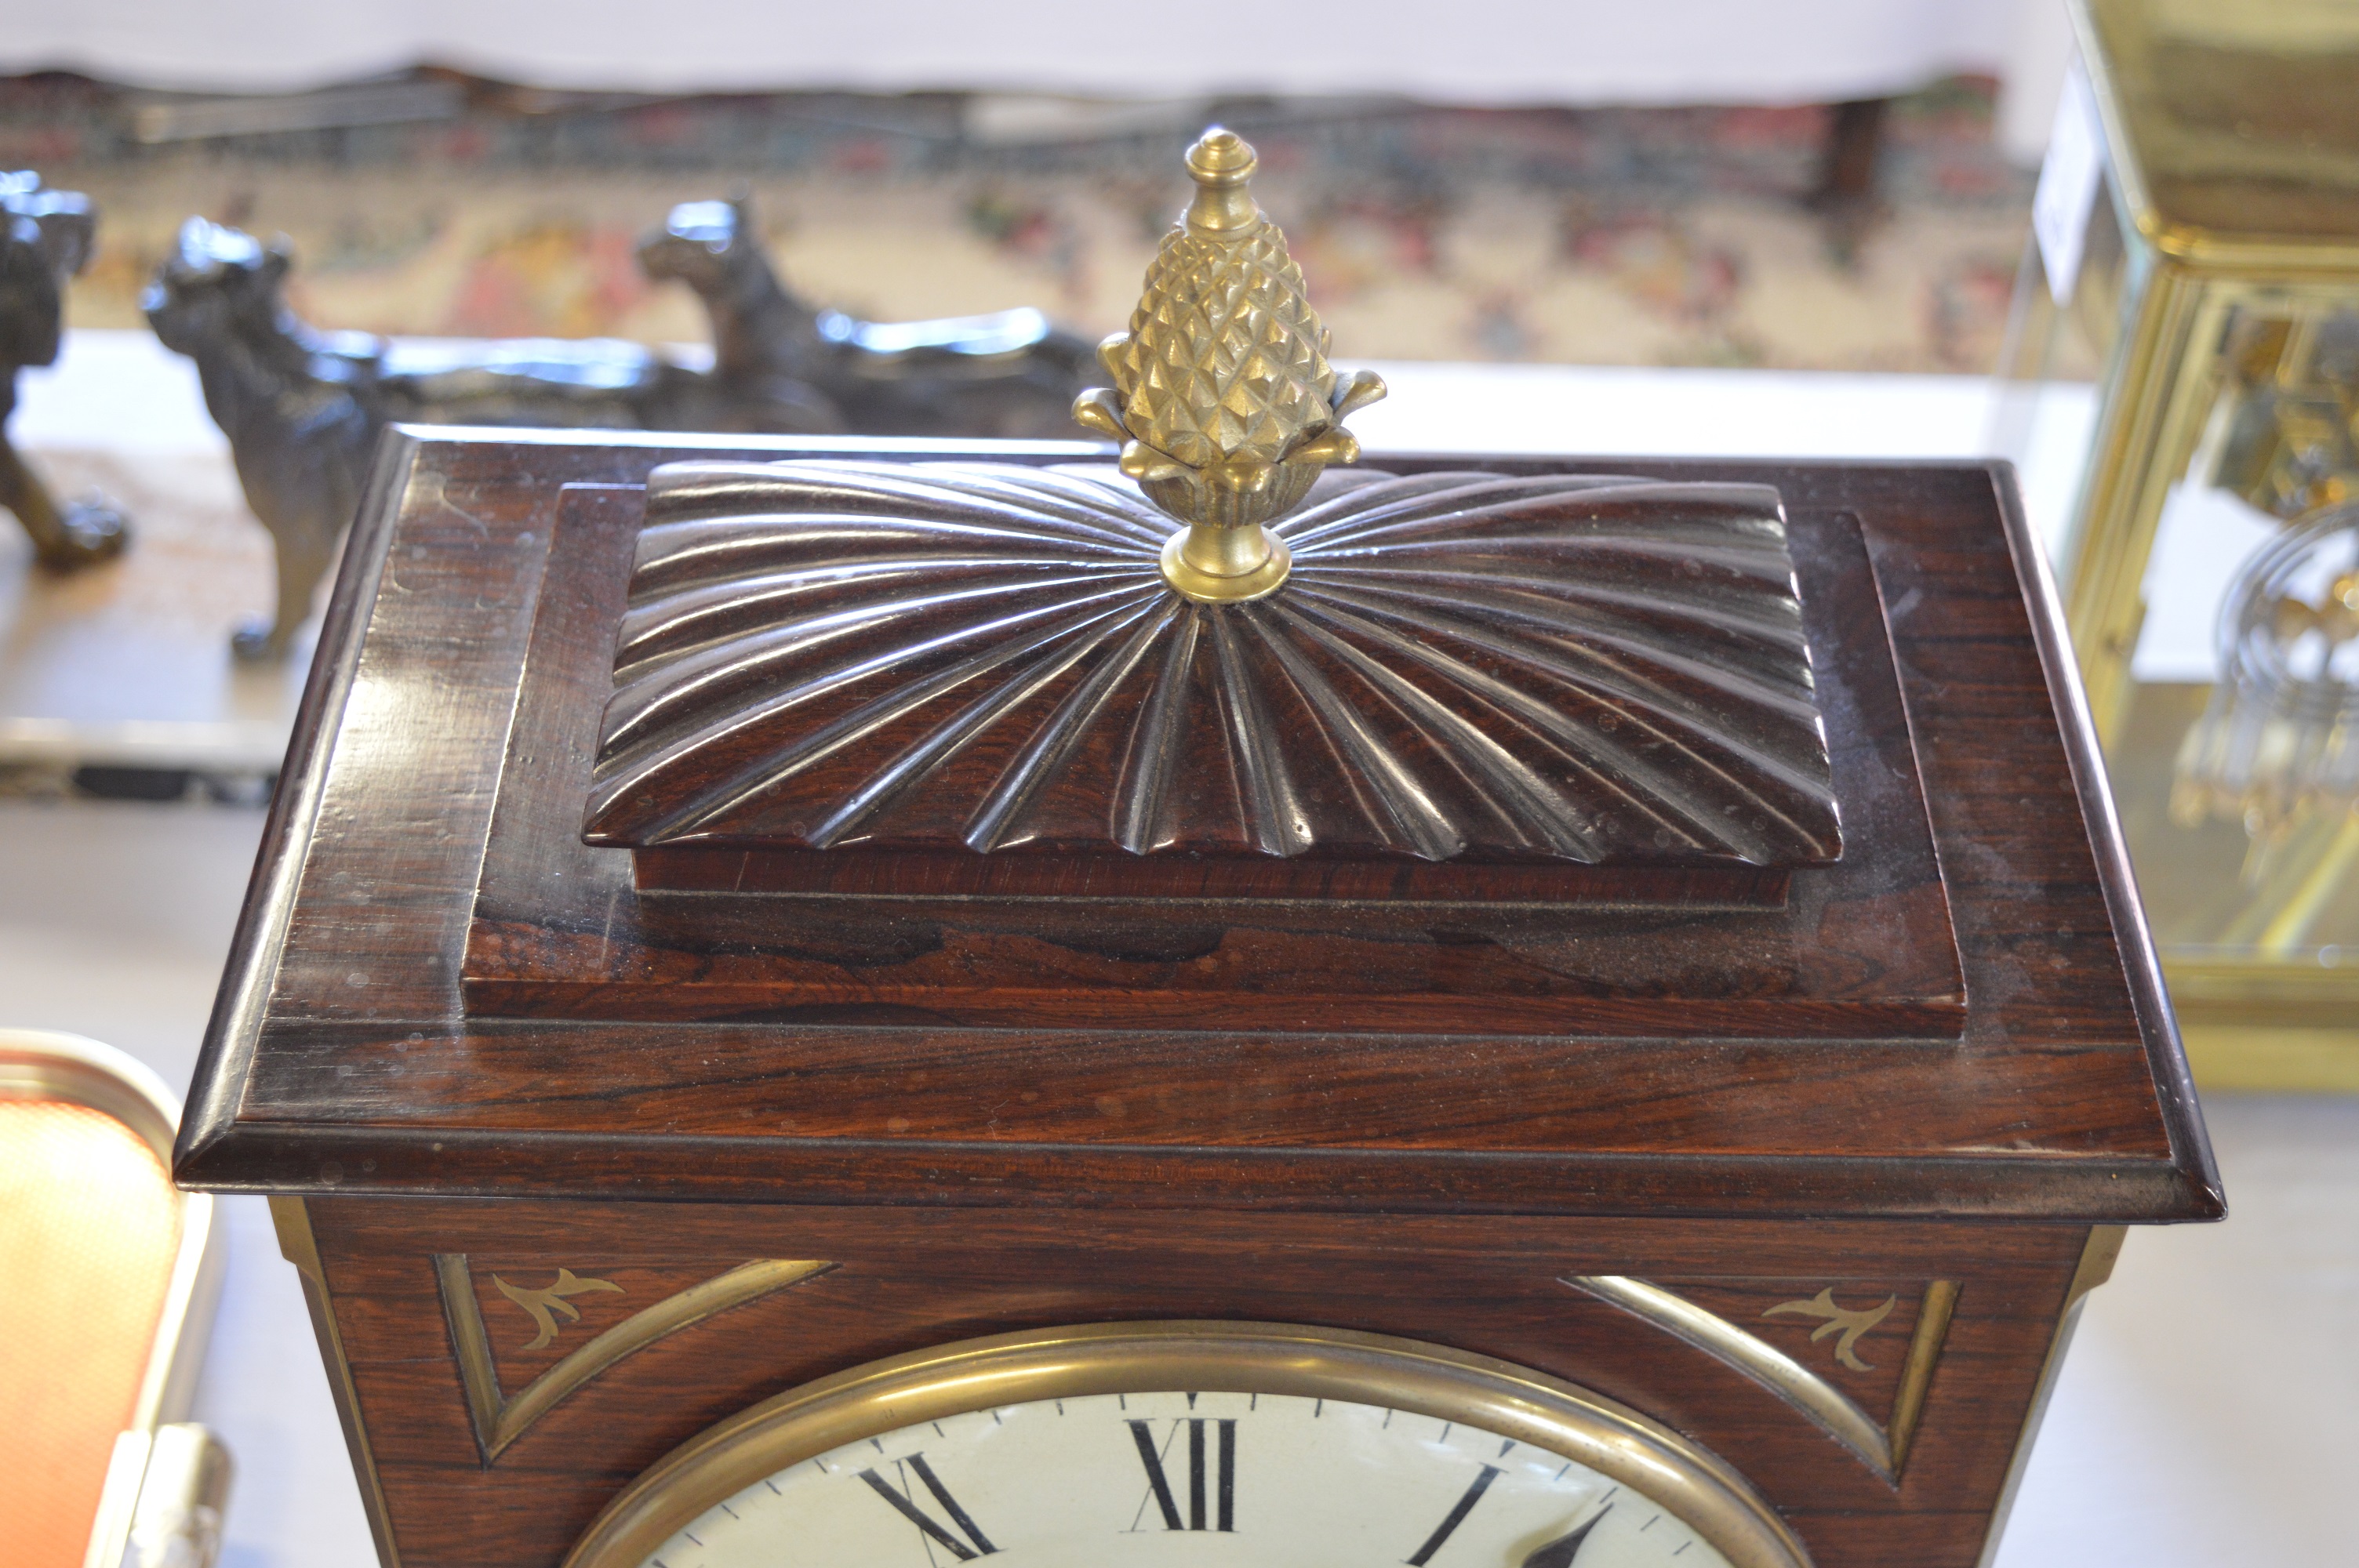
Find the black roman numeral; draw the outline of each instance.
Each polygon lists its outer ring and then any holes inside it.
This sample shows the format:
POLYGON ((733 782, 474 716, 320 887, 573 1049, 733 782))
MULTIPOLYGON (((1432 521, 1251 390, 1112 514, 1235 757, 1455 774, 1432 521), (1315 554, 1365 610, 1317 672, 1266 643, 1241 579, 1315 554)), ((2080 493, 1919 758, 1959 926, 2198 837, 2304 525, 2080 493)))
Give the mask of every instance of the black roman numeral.
POLYGON ((1411 1557, 1406 1560, 1410 1568, 1423 1568, 1469 1515, 1496 1476, 1503 1473, 1498 1466, 1485 1465, 1443 1520, 1411 1557))
POLYGON ((941 1524, 871 1467, 860 1472, 860 1478, 932 1541, 943 1545, 962 1563, 997 1551, 937 1476, 920 1454, 913 1454, 898 1463, 907 1466, 945 1511, 964 1540, 941 1524))
POLYGON ((1185 1524, 1147 1420, 1132 1420, 1127 1422, 1149 1482, 1151 1491, 1168 1530, 1204 1530, 1208 1529, 1207 1424, 1215 1428, 1216 1464, 1212 1478, 1217 1531, 1234 1532, 1235 1444, 1235 1419, 1189 1418, 1174 1423, 1174 1437, 1183 1424, 1188 1433, 1189 1509, 1185 1524))

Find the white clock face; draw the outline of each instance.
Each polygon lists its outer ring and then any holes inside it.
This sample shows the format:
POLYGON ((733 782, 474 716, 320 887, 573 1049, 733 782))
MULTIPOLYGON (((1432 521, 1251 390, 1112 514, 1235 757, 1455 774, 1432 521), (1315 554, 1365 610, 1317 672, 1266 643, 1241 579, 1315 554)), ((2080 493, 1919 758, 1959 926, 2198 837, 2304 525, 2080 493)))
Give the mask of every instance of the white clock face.
POLYGON ((1672 1512, 1624 1485, 1543 1449, 1432 1416, 1295 1395, 1157 1392, 1045 1400, 945 1417, 848 1444, 783 1469, 708 1509, 653 1552, 644 1568, 1729 1568, 1725 1558, 1672 1512))

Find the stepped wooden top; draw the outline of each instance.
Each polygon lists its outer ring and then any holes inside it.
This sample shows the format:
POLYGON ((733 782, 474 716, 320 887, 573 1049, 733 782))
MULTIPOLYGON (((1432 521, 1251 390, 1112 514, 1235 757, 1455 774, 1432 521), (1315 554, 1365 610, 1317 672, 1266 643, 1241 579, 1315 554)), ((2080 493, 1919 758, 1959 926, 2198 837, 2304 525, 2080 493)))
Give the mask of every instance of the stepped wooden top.
MULTIPOLYGON (((1765 826, 1660 844, 1515 751, 1567 807, 1543 853, 1510 838, 1547 812, 1481 814, 1512 768, 1440 770, 1447 748, 1386 747, 1450 829, 1421 840, 1377 797, 1307 817, 1350 854, 1269 853, 1255 816, 1201 854, 1164 846, 1155 813, 1104 817, 1053 790, 979 819, 972 779, 868 818, 878 843, 822 846, 775 796, 748 796, 730 830, 775 843, 668 841, 601 834, 634 680, 664 665, 614 657, 654 622, 630 627, 633 566, 669 557, 643 536, 649 470, 667 461, 1007 462, 1045 470, 1098 457, 1089 449, 734 440, 725 445, 582 434, 390 439, 354 532, 182 1132, 177 1170, 193 1184, 276 1190, 926 1203, 2137 1220, 2215 1215, 2219 1193, 2042 568, 2003 472, 1992 468, 1385 459, 1403 496, 1472 467, 1554 507, 1672 481, 1705 483, 1757 533, 1778 498, 1832 810, 1774 840, 1765 826), (1128 868, 1170 864, 1210 878, 1191 889, 1125 881, 1128 868), (633 869, 656 854, 714 857, 668 882, 633 869), (1223 883, 1213 864, 1310 877, 1273 888, 1223 883), (956 881, 973 864, 1045 868, 1003 885, 956 881), (1044 840, 974 848, 978 819, 1044 840)), ((1484 667, 1458 635, 1376 636, 1383 595, 1320 567, 1305 550, 1299 632, 1330 687, 1370 647, 1484 667)), ((1779 767, 1717 788, 1779 789, 1804 822, 1813 752, 1791 699, 1747 746, 1779 767)), ((1365 676, 1432 731, 1468 687, 1393 669, 1365 676)), ((1739 613, 1733 637, 1795 688, 1791 649, 1739 613)), ((1376 750, 1302 779, 1373 776, 1376 750)), ((1037 712, 1008 732, 1034 744, 1055 728, 1037 712)), ((1350 726, 1318 708, 1329 752, 1350 726)), ((1180 799, 1234 784, 1186 777, 1180 799)))

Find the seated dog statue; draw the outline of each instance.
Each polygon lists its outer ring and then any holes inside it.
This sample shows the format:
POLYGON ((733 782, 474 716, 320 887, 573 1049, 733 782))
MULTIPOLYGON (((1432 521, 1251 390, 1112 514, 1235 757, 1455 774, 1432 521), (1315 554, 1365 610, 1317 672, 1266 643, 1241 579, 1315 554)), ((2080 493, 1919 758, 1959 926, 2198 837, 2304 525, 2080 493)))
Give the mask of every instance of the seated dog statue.
POLYGON ((5 437, 5 423, 14 410, 16 373, 23 367, 51 365, 60 351, 64 282, 83 270, 93 250, 98 211, 82 193, 45 189, 38 174, 0 171, 0 504, 15 514, 33 541, 38 563, 55 571, 69 571, 117 556, 129 537, 125 520, 115 508, 96 498, 60 505, 5 437))

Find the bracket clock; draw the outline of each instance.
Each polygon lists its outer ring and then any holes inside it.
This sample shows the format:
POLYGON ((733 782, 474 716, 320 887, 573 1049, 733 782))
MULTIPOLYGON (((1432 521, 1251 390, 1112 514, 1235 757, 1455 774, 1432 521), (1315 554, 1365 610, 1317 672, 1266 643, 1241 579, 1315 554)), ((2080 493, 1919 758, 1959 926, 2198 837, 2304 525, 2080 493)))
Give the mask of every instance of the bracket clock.
POLYGON ((184 1183, 267 1193, 307 1292, 385 1568, 656 1568, 1405 1564, 1409 1568, 1963 1568, 1987 1556, 2075 1310, 2132 1224, 2216 1217, 2222 1201, 2043 568, 2003 468, 1386 459, 1363 464, 1344 420, 1383 384, 1337 371, 1282 237, 1251 198, 1252 148, 1218 131, 1190 150, 1195 193, 1076 415, 1104 447, 396 432, 353 535, 177 1156, 184 1183))

